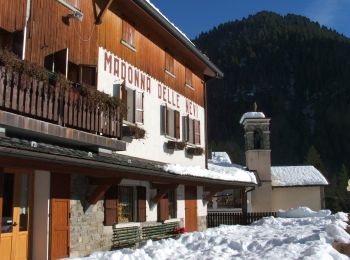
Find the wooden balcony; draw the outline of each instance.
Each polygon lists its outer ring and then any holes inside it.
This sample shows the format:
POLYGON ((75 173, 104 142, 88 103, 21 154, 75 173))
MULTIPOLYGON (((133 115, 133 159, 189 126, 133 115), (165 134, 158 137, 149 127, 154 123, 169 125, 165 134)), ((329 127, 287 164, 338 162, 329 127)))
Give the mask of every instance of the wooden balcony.
MULTIPOLYGON (((45 122, 69 129, 73 129, 100 136, 121 139, 122 116, 120 107, 107 104, 100 104, 84 93, 73 83, 69 83, 64 85, 54 81, 44 82, 4 67, 0 65, 0 110, 23 116, 26 118, 31 118, 41 122, 45 122)), ((57 135, 62 137, 62 134, 57 135)))

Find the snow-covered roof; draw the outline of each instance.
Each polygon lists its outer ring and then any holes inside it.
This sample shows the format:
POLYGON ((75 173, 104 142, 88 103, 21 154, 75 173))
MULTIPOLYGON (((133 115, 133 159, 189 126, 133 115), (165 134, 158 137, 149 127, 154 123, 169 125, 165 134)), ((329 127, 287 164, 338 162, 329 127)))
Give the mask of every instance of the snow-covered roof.
POLYGON ((173 23, 156 7, 150 0, 146 0, 147 3, 155 10, 169 23, 181 34, 194 46, 195 46, 194 44, 184 32, 183 32, 173 23))
POLYGON ((275 166, 271 168, 272 186, 278 187, 297 186, 305 186, 328 185, 328 182, 324 176, 315 167, 311 166, 289 166, 277 167, 275 166))
POLYGON ((264 118, 265 118, 265 116, 263 112, 247 112, 244 114, 243 115, 240 120, 240 124, 241 124, 245 121, 243 120, 250 118, 248 119, 264 118))
POLYGON ((188 175, 197 177, 201 177, 213 179, 229 181, 236 182, 243 182, 249 184, 258 184, 254 173, 249 171, 245 170, 243 166, 232 164, 230 158, 226 152, 212 152, 212 159, 208 160, 208 169, 204 169, 197 166, 184 166, 176 164, 168 164, 163 166, 163 170, 173 173, 183 175, 188 175))
MULTIPOLYGON (((256 175, 252 172, 247 170, 241 165, 232 164, 229 155, 225 152, 212 152, 212 159, 208 159, 208 170, 203 170, 205 169, 198 170, 198 168, 192 169, 194 167, 185 167, 188 169, 181 169, 186 174, 191 175, 196 174, 200 176, 205 177, 224 180, 231 181, 244 182, 248 183, 257 184, 256 175)), ((179 171, 179 169, 176 170, 179 171)))

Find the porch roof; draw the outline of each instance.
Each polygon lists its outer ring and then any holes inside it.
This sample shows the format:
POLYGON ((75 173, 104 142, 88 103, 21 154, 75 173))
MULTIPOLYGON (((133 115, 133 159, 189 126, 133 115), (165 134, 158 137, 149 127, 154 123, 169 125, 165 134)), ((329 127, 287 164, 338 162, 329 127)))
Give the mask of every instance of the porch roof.
POLYGON ((164 170, 165 163, 137 158, 118 154, 109 154, 103 155, 88 150, 78 149, 71 147, 41 142, 35 142, 23 139, 4 137, 0 137, 0 164, 3 167, 29 167, 35 169, 59 172, 83 174, 96 177, 116 177, 130 179, 154 181, 207 186, 216 185, 222 187, 254 186, 254 183, 216 179, 205 177, 185 175, 178 174, 164 170), (18 159, 21 159, 20 164, 18 159))

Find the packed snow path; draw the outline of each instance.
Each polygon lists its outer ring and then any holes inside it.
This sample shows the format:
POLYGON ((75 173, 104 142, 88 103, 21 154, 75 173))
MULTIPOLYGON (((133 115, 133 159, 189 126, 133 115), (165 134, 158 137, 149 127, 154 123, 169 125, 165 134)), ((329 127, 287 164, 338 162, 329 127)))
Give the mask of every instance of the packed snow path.
POLYGON ((343 212, 331 216, 329 211, 313 212, 306 208, 299 208, 286 212, 282 212, 283 218, 268 217, 256 222, 249 226, 222 226, 210 229, 204 232, 197 232, 184 234, 179 239, 169 239, 158 241, 148 241, 140 248, 135 250, 127 249, 109 252, 98 252, 93 254, 87 258, 80 258, 86 260, 113 260, 120 259, 124 260, 141 259, 202 259, 310 259, 348 259, 348 257, 341 254, 332 247, 332 243, 335 241, 346 243, 350 243, 350 238, 349 234, 345 232, 347 217, 343 212))

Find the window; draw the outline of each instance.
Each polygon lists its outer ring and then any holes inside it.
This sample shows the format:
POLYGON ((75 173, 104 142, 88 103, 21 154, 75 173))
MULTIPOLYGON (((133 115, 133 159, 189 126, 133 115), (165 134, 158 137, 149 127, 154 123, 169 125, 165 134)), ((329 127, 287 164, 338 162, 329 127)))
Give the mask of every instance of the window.
POLYGON ((133 26, 127 22, 123 20, 122 23, 122 43, 126 44, 127 46, 132 48, 133 50, 135 47, 135 30, 133 26))
POLYGON ((158 220, 160 221, 164 221, 172 218, 176 218, 176 192, 173 188, 172 190, 169 190, 164 197, 159 200, 158 207, 158 220))
POLYGON ((133 215, 133 205, 134 207, 133 198, 133 187, 125 187, 121 186, 119 187, 118 188, 118 195, 119 201, 117 211, 117 223, 122 223, 131 222, 134 220, 133 215))
POLYGON ((175 76, 174 71, 174 59, 170 54, 166 53, 165 54, 165 71, 169 74, 174 77, 175 76))
POLYGON ((183 118, 184 124, 184 141, 191 143, 191 144, 200 145, 201 141, 200 134, 200 121, 198 120, 192 119, 188 117, 190 116, 187 116, 183 118))
POLYGON ((146 187, 118 186, 112 186, 105 194, 104 208, 105 214, 105 225, 111 225, 136 221, 142 222, 146 221, 146 187))
POLYGON ((192 74, 191 70, 190 70, 187 68, 185 68, 185 85, 191 88, 193 88, 192 79, 192 74))
POLYGON ((123 119, 126 121, 132 123, 138 123, 143 124, 144 122, 144 93, 142 92, 125 87, 125 85, 115 84, 113 87, 113 96, 116 96, 120 98, 127 106, 127 113, 126 118, 123 119))
POLYGON ((254 149, 262 149, 263 145, 262 140, 263 142, 262 133, 260 129, 259 130, 255 130, 254 133, 254 149))
POLYGON ((163 116, 162 127, 162 132, 166 135, 173 138, 180 139, 180 112, 169 108, 166 105, 161 107, 163 116))

